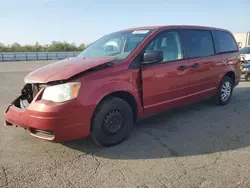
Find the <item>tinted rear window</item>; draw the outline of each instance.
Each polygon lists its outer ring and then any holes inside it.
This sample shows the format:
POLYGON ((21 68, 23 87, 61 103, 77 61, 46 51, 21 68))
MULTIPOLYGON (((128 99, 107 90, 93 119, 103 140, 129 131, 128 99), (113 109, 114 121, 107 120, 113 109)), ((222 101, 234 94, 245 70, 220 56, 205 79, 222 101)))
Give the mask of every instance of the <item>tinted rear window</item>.
POLYGON ((237 45, 232 35, 227 32, 223 31, 212 31, 212 33, 215 43, 215 47, 216 53, 220 53, 231 52, 237 51, 237 45))
POLYGON ((212 37, 210 32, 205 30, 182 30, 181 33, 184 44, 188 58, 192 58, 201 57, 210 56, 214 54, 214 49, 212 37))

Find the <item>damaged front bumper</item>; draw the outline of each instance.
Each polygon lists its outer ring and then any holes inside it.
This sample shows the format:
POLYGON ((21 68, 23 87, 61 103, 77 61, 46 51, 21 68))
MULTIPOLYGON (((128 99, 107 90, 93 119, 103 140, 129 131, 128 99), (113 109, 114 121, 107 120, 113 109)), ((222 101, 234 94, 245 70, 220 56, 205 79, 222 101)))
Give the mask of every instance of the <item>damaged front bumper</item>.
POLYGON ((7 108, 4 114, 5 125, 10 126, 14 125, 18 127, 21 127, 29 131, 31 135, 43 139, 53 141, 65 141, 72 140, 88 136, 90 132, 90 118, 85 116, 83 117, 84 108, 77 103, 77 101, 73 101, 62 103, 56 103, 49 101, 41 99, 44 88, 40 88, 35 93, 33 88, 30 90, 31 87, 26 85, 22 91, 22 94, 13 101, 7 108))

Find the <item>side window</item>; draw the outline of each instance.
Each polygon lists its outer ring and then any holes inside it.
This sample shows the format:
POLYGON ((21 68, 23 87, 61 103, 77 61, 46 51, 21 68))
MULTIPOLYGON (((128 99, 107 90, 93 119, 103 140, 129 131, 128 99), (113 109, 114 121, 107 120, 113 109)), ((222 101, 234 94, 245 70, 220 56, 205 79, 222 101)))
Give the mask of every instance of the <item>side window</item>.
POLYGON ((146 51, 151 50, 163 51, 163 62, 165 62, 177 60, 182 59, 183 57, 180 40, 178 32, 174 31, 166 31, 161 33, 147 46, 146 51))
POLYGON ((212 37, 210 32, 205 30, 182 30, 181 33, 184 43, 188 59, 189 58, 204 57, 213 55, 214 53, 214 49, 212 37))
POLYGON ((231 34, 227 33, 229 32, 221 31, 212 31, 212 33, 215 43, 215 47, 216 53, 220 53, 229 52, 237 51, 237 45, 231 34))

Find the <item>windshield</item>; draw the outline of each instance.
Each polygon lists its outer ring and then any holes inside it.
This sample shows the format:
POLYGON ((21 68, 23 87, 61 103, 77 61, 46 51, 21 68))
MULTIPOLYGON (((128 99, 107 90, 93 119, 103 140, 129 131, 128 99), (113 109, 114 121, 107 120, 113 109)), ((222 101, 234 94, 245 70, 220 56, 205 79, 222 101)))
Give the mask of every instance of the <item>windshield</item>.
POLYGON ((250 47, 245 47, 240 50, 240 54, 250 54, 250 47))
POLYGON ((123 31, 110 34, 103 37, 99 39, 84 50, 77 56, 82 57, 88 57, 92 56, 96 57, 105 56, 112 56, 117 57, 117 60, 122 60, 127 58, 135 49, 152 31, 153 30, 132 30, 128 31, 123 31))

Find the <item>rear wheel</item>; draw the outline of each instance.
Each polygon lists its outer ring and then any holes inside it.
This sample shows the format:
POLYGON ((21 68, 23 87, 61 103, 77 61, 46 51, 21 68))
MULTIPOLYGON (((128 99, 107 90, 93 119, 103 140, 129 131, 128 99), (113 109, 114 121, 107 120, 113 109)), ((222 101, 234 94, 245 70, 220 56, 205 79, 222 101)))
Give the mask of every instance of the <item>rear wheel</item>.
POLYGON ((133 126, 133 112, 129 104, 125 101, 119 98, 115 98, 113 97, 105 100, 99 105, 97 110, 96 111, 92 121, 92 128, 91 135, 93 139, 98 145, 103 146, 110 146, 118 144, 124 140, 129 134, 130 133, 133 126))
POLYGON ((214 97, 216 104, 221 105, 225 105, 230 101, 232 94, 234 86, 233 87, 233 82, 232 78, 228 77, 229 76, 224 76, 221 82, 217 92, 216 96, 214 97))

